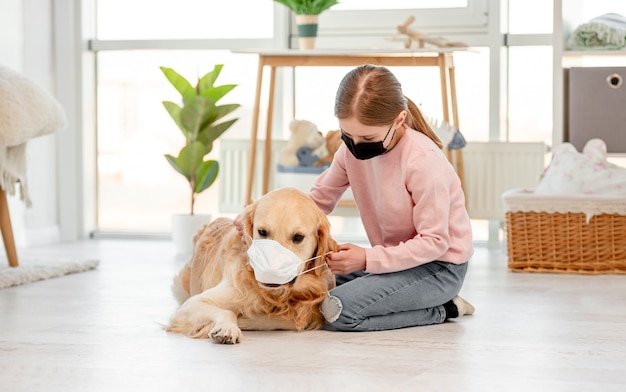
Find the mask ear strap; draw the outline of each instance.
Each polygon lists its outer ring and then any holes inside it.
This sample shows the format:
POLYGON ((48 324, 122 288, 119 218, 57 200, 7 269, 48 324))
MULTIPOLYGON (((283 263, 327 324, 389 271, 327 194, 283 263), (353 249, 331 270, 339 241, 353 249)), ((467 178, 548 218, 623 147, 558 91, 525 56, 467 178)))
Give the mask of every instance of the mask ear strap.
POLYGON ((306 263, 310 261, 327 255, 332 253, 332 251, 329 251, 321 255, 312 257, 303 261, 303 263, 306 263))
POLYGON ((322 267, 327 267, 329 266, 325 263, 321 264, 319 266, 313 267, 304 271, 303 271, 297 275, 302 275, 306 273, 322 267))
MULTIPOLYGON (((325 262, 322 264, 321 264, 318 266, 313 267, 303 271, 297 275, 301 275, 319 268, 324 267, 328 267, 327 263, 325 262)), ((310 261, 327 255, 331 253, 332 253, 332 250, 321 255, 313 257, 309 259, 303 261, 303 263, 306 263, 310 261)))

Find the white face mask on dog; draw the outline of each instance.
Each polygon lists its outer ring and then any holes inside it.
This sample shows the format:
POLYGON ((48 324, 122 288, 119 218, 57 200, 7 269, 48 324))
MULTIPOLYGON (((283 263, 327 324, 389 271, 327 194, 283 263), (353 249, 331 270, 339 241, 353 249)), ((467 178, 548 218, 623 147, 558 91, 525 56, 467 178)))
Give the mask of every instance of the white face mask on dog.
POLYGON ((252 240, 252 243, 247 252, 256 280, 261 283, 281 285, 293 281, 297 276, 318 268, 326 265, 324 264, 298 273, 300 265, 309 261, 326 255, 317 256, 303 261, 297 255, 274 240, 263 239, 252 240))

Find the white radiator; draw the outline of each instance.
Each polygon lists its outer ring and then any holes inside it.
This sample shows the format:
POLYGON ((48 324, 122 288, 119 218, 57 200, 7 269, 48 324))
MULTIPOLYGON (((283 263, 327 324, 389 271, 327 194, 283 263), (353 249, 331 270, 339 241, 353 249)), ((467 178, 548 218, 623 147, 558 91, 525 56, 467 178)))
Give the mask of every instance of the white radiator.
MULTIPOLYGON (((245 204, 245 196, 247 180, 250 144, 249 140, 236 140, 220 139, 220 172, 218 177, 219 187, 219 211, 222 213, 240 213, 245 204)), ((256 162, 254 166, 255 174, 252 192, 252 200, 256 200, 261 196, 261 192, 263 175, 263 159, 265 144, 264 140, 257 140, 256 162)), ((278 151, 284 147, 287 142, 286 140, 272 140, 272 156, 270 168, 274 168, 276 164, 275 158, 278 151)), ((274 175, 275 170, 270 170, 270 176, 269 189, 273 189, 274 175)))
POLYGON ((467 208, 471 219, 480 219, 504 221, 504 210, 501 195, 504 191, 516 188, 533 188, 538 184, 539 178, 544 169, 547 147, 543 142, 468 142, 463 150, 463 159, 465 179, 465 192, 467 200, 467 208))
MULTIPOLYGON (((504 215, 501 197, 502 192, 515 188, 534 188, 544 167, 544 161, 547 150, 545 143, 469 142, 463 150, 463 156, 465 180, 465 191, 467 199, 467 207, 471 218, 504 221, 504 215)), ((220 213, 239 213, 244 206, 249 156, 249 141, 221 139, 220 144, 219 207, 220 213)), ((260 139, 257 143, 257 148, 252 199, 256 200, 261 196, 264 141, 260 139)), ((286 144, 286 140, 272 140, 271 169, 276 166, 275 158, 279 150, 286 144)), ((274 187, 274 170, 270 170, 270 190, 274 187)))

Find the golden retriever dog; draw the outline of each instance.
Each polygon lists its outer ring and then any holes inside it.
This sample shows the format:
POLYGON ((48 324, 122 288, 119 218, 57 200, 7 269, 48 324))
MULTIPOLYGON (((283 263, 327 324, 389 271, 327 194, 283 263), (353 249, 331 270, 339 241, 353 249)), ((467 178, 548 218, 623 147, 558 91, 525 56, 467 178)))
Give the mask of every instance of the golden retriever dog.
POLYGON ((335 285, 334 275, 325 265, 325 254, 337 250, 337 243, 330 237, 330 224, 326 216, 307 195, 293 188, 281 188, 265 195, 245 208, 242 214, 243 233, 253 239, 272 239, 297 255, 302 261, 309 260, 298 267, 300 275, 286 284, 263 284, 257 281, 247 255, 247 245, 242 239, 231 219, 219 218, 208 225, 204 225, 194 237, 194 251, 191 259, 174 279, 172 289, 181 305, 170 321, 167 331, 179 333, 195 338, 210 338, 217 343, 232 344, 240 342, 243 330, 304 330, 319 329, 325 321, 318 306, 335 285))

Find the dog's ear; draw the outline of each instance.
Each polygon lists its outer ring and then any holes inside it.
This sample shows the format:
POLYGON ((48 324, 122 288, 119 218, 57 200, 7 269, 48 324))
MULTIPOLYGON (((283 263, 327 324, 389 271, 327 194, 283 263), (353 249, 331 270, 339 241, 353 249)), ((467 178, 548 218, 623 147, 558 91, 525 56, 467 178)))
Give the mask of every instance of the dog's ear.
MULTIPOLYGON (((318 240, 316 256, 322 256, 331 251, 335 252, 338 248, 337 242, 331 237, 330 230, 330 223, 326 215, 320 210, 318 212, 318 240)), ((321 260, 324 260, 323 256, 321 260)))
MULTIPOLYGON (((320 210, 319 212, 318 241, 316 256, 321 256, 316 261, 315 265, 318 266, 326 263, 326 253, 331 251, 335 253, 338 249, 338 243, 331 237, 330 230, 330 223, 326 215, 320 210)), ((326 282, 326 291, 336 287, 335 277, 329 268, 319 268, 315 270, 315 274, 320 277, 323 277, 326 282)))
POLYGON ((245 234, 252 238, 253 225, 255 212, 257 203, 253 201, 253 203, 247 205, 242 213, 242 219, 243 229, 245 234))

